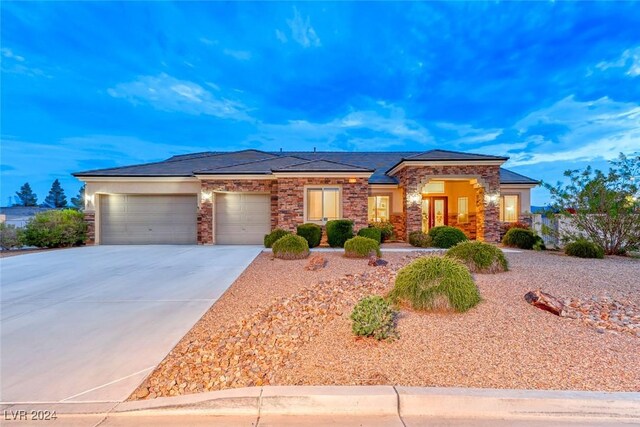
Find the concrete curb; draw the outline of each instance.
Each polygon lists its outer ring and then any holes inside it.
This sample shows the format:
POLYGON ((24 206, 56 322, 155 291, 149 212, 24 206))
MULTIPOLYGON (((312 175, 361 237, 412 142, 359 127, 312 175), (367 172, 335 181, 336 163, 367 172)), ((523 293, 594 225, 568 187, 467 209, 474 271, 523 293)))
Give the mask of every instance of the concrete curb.
POLYGON ((264 387, 234 389, 175 397, 120 403, 110 412, 109 416, 196 415, 244 415, 257 417, 267 415, 322 415, 374 416, 395 415, 401 418, 429 418, 544 419, 622 421, 640 422, 640 393, 624 393, 521 390, 371 386, 268 386, 264 387))

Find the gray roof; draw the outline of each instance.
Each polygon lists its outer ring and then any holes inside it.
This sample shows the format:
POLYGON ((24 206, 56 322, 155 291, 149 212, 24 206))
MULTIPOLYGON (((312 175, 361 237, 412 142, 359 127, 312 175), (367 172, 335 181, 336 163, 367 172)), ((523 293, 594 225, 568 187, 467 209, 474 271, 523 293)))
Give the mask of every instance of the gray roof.
MULTIPOLYGON (((325 172, 332 171, 373 172, 368 181, 373 184, 397 184, 397 179, 385 173, 403 160, 421 161, 462 161, 466 160, 485 161, 508 160, 506 157, 492 156, 443 150, 432 150, 425 152, 307 152, 300 151, 282 152, 268 152, 250 149, 236 152, 205 152, 174 156, 164 161, 137 165, 81 172, 73 174, 78 177, 114 177, 119 176, 136 177, 155 176, 159 177, 168 176, 184 177, 199 174, 267 174, 273 171, 292 172, 325 172)), ((537 181, 501 168, 501 183, 537 184, 537 181)))

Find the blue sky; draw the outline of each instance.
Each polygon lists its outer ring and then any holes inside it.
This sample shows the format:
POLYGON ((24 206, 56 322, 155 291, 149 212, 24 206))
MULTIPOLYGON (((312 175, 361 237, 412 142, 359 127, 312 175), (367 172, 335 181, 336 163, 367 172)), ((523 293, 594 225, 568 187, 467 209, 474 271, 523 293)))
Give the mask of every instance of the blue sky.
MULTIPOLYGON (((69 197, 75 194, 81 184, 68 174, 75 171, 160 160, 172 155, 196 151, 253 148, 268 150, 424 150, 439 148, 511 156, 506 167, 529 176, 555 182, 566 168, 602 167, 620 152, 629 153, 640 150, 640 4, 618 2, 474 3, 287 3, 49 2, 45 3, 1 2, 1 204, 28 180, 43 201, 54 178, 59 178, 69 197)), ((547 196, 543 190, 534 190, 533 204, 542 204, 547 196)))

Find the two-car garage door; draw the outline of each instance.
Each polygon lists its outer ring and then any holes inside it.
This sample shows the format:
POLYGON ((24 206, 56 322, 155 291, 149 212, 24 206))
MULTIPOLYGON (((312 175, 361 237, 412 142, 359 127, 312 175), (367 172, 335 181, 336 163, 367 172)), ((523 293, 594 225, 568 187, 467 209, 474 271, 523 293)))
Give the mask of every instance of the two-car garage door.
POLYGON ((100 228, 101 244, 197 244, 197 202, 196 195, 101 195, 100 200, 100 228))
MULTIPOLYGON (((100 195, 100 244, 197 244, 197 195, 120 195, 100 195)), ((215 244, 262 244, 264 235, 270 232, 270 195, 246 193, 215 193, 215 244)))

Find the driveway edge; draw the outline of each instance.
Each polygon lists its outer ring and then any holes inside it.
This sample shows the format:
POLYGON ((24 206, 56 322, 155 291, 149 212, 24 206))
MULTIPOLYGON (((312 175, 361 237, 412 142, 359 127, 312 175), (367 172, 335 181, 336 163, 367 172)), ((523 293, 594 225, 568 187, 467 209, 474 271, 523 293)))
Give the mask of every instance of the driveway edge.
POLYGON ((377 415, 396 415, 402 418, 474 418, 533 419, 565 419, 640 422, 640 393, 519 390, 379 386, 267 386, 263 387, 243 388, 148 400, 118 403, 109 416, 166 415, 246 415, 250 416, 281 415, 345 415, 354 416, 377 415))

